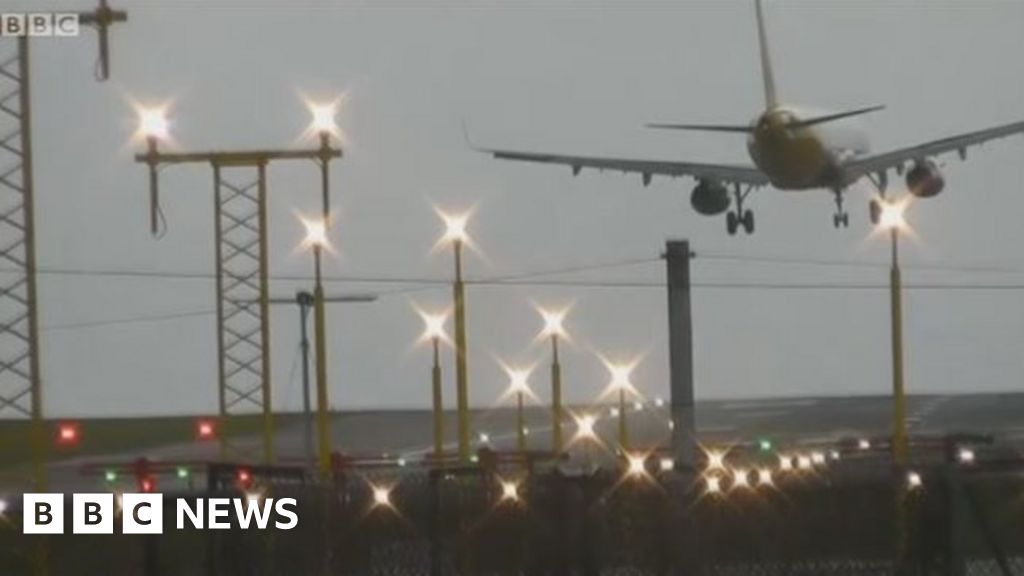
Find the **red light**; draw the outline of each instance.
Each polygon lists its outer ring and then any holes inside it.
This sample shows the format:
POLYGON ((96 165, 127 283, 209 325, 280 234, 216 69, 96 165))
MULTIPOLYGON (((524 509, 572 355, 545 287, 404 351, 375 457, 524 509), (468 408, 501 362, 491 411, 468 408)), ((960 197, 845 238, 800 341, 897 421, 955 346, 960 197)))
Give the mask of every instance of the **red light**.
POLYGON ((249 471, 245 469, 239 469, 237 473, 237 479, 240 485, 246 487, 250 484, 252 479, 251 475, 249 471))
POLYGON ((148 477, 142 479, 140 483, 140 488, 141 492, 146 493, 150 493, 155 491, 155 481, 152 477, 148 477))
POLYGON ((76 424, 68 423, 61 423, 58 428, 58 433, 57 440, 60 445, 72 445, 77 443, 79 439, 79 431, 76 424))
POLYGON ((214 438, 215 434, 215 427, 213 422, 206 420, 200 420, 197 425, 197 435, 200 440, 209 440, 214 438))

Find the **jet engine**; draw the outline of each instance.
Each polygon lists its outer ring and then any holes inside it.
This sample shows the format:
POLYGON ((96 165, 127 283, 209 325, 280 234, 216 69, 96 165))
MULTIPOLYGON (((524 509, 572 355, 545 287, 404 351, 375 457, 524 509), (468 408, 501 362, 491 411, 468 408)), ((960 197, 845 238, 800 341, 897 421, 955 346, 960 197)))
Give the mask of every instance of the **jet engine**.
POLYGON ((929 198, 937 195, 944 189, 944 179, 938 167, 929 159, 915 161, 913 167, 906 173, 906 184, 910 192, 915 196, 921 198, 929 198))
POLYGON ((711 216, 717 215, 726 211, 730 205, 730 198, 726 188, 722 183, 706 180, 700 180, 691 193, 691 204, 694 210, 702 215, 711 216))

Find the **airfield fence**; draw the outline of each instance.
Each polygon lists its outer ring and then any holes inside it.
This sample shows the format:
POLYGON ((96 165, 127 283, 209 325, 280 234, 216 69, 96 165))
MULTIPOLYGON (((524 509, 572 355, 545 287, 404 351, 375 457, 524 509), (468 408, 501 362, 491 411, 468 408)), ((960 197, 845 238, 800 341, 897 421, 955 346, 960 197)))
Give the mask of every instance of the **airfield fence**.
MULTIPOLYGON (((391 575, 671 575, 745 576, 910 574, 964 576, 1024 575, 1024 480, 1017 469, 971 470, 945 465, 922 471, 922 487, 905 493, 904 476, 886 472, 854 475, 798 474, 778 478, 772 487, 735 487, 714 495, 682 472, 653 472, 642 477, 626 478, 617 470, 570 476, 552 468, 528 473, 516 468, 487 472, 477 468, 377 471, 350 475, 328 490, 314 485, 290 485, 271 489, 267 497, 298 497, 300 525, 292 531, 175 530, 172 498, 213 494, 166 494, 165 532, 159 536, 49 536, 50 574, 243 575, 300 574, 391 575), (897 562, 896 494, 906 493, 907 535, 903 561, 897 562), (390 486, 387 506, 377 501, 374 487, 390 486), (514 499, 506 491, 501 479, 519 480, 514 499)), ((31 574, 32 538, 21 535, 16 517, 0 530, 0 574, 31 574)))

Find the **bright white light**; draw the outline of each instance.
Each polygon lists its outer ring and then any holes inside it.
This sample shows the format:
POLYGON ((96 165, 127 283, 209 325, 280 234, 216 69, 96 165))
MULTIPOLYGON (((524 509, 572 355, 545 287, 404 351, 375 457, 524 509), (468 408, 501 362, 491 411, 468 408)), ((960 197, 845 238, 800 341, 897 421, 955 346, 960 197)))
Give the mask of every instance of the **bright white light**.
POLYGON ((618 417, 620 413, 619 409, 617 407, 613 407, 609 409, 609 413, 611 417, 618 417))
POLYGON ((443 341, 447 341, 447 335, 445 331, 445 326, 448 316, 446 312, 433 314, 420 312, 421 317, 425 325, 423 339, 428 340, 437 339, 443 341))
POLYGON ((439 211, 438 212, 445 224, 446 228, 445 232, 441 240, 443 242, 464 242, 468 240, 467 226, 469 215, 468 213, 451 214, 439 211))
POLYGON ((810 457, 802 454, 797 456, 797 465, 800 470, 810 470, 812 467, 812 461, 810 457))
POLYGON ((636 477, 646 475, 646 458, 643 454, 633 455, 627 454, 627 476, 636 477))
POLYGON ((660 397, 656 397, 654 401, 655 406, 658 408, 662 408, 665 404, 664 400, 660 397))
POLYGON ((530 431, 529 427, 523 427, 523 432, 524 436, 529 436, 530 432, 530 431))
POLYGON ((506 501, 510 501, 514 502, 519 500, 518 486, 515 482, 509 481, 501 481, 502 494, 501 499, 506 501))
POLYGON ((748 470, 740 468, 733 469, 733 488, 745 488, 749 486, 748 470))
POLYGON ((725 470, 725 453, 720 451, 711 450, 707 452, 707 470, 725 470))
POLYGON ((707 493, 712 494, 717 494, 721 493, 721 481, 720 477, 716 476, 710 476, 705 478, 706 484, 706 489, 707 493))
POLYGON ((372 489, 374 504, 376 506, 391 506, 390 491, 387 487, 377 486, 372 489))
POLYGON ((965 464, 969 464, 975 462, 975 454, 973 450, 968 448, 960 448, 958 452, 957 457, 958 461, 965 464))
POLYGON ((907 475, 907 482, 909 488, 914 489, 921 487, 923 483, 921 476, 916 472, 911 471, 907 475))
POLYGON ((635 411, 640 412, 638 411, 643 411, 644 407, 643 403, 639 401, 635 401, 633 406, 635 411))
POLYGON ((665 472, 674 470, 674 459, 666 457, 660 459, 660 469, 665 472))
POLYGON ((550 336, 563 337, 566 335, 563 325, 564 320, 567 314, 568 310, 564 309, 556 310, 551 310, 540 308, 539 311, 544 321, 544 327, 541 333, 541 337, 552 337, 550 336))
POLYGON ((779 466, 782 471, 791 471, 793 468, 793 461, 791 456, 785 455, 780 455, 780 459, 779 466))
POLYGON ((399 458, 396 462, 399 467, 404 467, 407 465, 407 461, 403 458, 399 458))
POLYGON ((479 442, 482 444, 488 444, 490 441, 490 435, 485 432, 480 432, 478 435, 479 442))
POLYGON ((328 104, 309 104, 311 116, 311 129, 319 134, 332 134, 337 128, 335 120, 337 113, 337 103, 332 103, 328 104))
POLYGON ((149 138, 154 138, 160 140, 166 139, 169 135, 168 122, 163 108, 143 108, 138 111, 139 121, 138 133, 144 137, 149 138))
POLYGON ((506 372, 509 378, 509 393, 516 393, 531 394, 531 390, 529 386, 529 378, 532 371, 532 367, 526 368, 506 368, 506 372))
POLYGON ((826 460, 825 454, 819 451, 815 451, 811 453, 811 459, 813 463, 817 465, 821 465, 825 464, 826 460))
POLYGON ((839 451, 834 449, 829 451, 829 458, 834 461, 838 461, 841 459, 841 455, 839 451))
POLYGON ((3 499, 0 499, 0 517, 4 516, 7 511, 9 506, 7 500, 3 499))
POLYGON ((301 245, 302 249, 317 248, 330 250, 330 245, 327 233, 327 223, 321 218, 313 219, 299 217, 306 231, 306 235, 301 245))
POLYGON ((758 471, 758 484, 761 486, 773 486, 774 483, 771 470, 767 468, 760 468, 758 471))
POLYGON ((669 420, 668 423, 668 427, 670 430, 674 430, 675 424, 673 420, 669 420))
POLYGON ((636 365, 635 361, 631 363, 605 363, 611 377, 609 387, 611 390, 618 391, 622 390, 627 391, 632 391, 633 387, 631 380, 631 375, 636 365))
POLYGON ((248 503, 254 504, 258 505, 260 501, 263 497, 263 493, 260 491, 250 491, 245 493, 245 496, 248 503))
POLYGON ((871 441, 866 438, 862 438, 858 440, 858 445, 859 449, 863 450, 867 450, 871 448, 871 441))
POLYGON ((596 437, 594 429, 595 423, 596 422, 594 416, 590 415, 583 415, 583 416, 575 418, 577 427, 576 434, 576 438, 588 439, 592 439, 596 437))
POLYGON ((881 199, 879 202, 880 208, 878 225, 885 230, 898 229, 905 227, 904 213, 906 205, 902 202, 888 202, 881 199))

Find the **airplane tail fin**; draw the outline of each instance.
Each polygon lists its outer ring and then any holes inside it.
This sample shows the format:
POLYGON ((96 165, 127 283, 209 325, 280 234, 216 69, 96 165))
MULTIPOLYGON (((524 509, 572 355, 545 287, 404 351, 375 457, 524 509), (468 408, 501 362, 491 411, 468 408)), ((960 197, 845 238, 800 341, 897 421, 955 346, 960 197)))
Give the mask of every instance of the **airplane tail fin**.
POLYGON ((766 31, 764 20, 763 5, 763 0, 755 0, 760 57, 765 96, 765 104, 767 109, 774 108, 778 102, 766 31))

